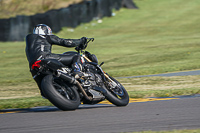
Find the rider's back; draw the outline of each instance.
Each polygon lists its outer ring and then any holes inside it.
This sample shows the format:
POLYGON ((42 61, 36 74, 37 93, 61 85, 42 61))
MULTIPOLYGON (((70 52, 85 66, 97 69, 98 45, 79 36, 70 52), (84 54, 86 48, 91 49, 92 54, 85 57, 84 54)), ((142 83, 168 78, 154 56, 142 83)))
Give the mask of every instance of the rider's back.
POLYGON ((49 53, 51 53, 51 45, 46 39, 46 38, 40 35, 34 34, 29 34, 28 36, 27 34, 26 41, 26 52, 27 58, 29 62, 30 65, 34 62, 39 58, 42 56, 44 56, 49 53))

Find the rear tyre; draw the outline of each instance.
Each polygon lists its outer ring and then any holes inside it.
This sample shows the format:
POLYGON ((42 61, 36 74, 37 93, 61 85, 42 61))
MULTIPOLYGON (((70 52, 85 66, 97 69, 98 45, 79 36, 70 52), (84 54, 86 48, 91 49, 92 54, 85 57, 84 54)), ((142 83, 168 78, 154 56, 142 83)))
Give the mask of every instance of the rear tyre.
POLYGON ((66 83, 62 81, 62 79, 55 77, 52 76, 54 75, 48 75, 44 77, 41 83, 41 88, 46 98, 54 105, 60 109, 64 111, 69 110, 73 110, 77 109, 80 104, 80 99, 79 95, 77 91, 77 87, 75 85, 71 85, 67 84, 66 83))
POLYGON ((114 104, 114 105, 119 106, 126 106, 129 102, 129 96, 127 92, 123 86, 115 79, 109 76, 111 78, 115 85, 112 85, 114 84, 110 81, 107 81, 106 85, 107 91, 107 97, 106 95, 107 100, 114 104))

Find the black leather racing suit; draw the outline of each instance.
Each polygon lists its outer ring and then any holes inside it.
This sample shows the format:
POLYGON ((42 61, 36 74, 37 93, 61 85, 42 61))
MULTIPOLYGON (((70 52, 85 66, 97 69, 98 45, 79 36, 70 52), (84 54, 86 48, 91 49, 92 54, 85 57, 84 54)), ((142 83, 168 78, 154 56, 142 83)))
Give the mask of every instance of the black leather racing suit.
MULTIPOLYGON (((59 61, 65 65, 69 66, 78 61, 79 59, 80 58, 78 53, 74 52, 70 52, 67 54, 55 54, 51 53, 52 46, 53 44, 62 46, 67 47, 74 47, 78 46, 83 43, 84 43, 84 40, 82 39, 63 39, 58 37, 54 35, 44 35, 46 36, 34 34, 30 34, 26 36, 26 50, 25 48, 27 59, 29 62, 29 67, 33 77, 36 73, 36 71, 32 70, 31 69, 32 64, 36 61, 40 59, 55 59, 59 61)), ((43 77, 42 76, 38 76, 34 79, 37 83, 39 88, 40 88, 40 84, 43 77)))

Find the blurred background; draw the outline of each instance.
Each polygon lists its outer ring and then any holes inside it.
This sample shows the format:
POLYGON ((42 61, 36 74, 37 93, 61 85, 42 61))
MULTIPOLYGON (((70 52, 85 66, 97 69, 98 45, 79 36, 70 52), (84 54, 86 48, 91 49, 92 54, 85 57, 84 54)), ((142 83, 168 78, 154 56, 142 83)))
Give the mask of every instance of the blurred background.
POLYGON ((54 0, 56 1, 50 0, 40 0, 36 1, 26 0, 1 0, 0 24, 0 41, 23 41, 25 35, 32 32, 32 27, 38 24, 42 23, 46 24, 51 27, 54 32, 60 31, 62 27, 72 27, 74 28, 82 23, 90 22, 93 18, 99 19, 105 16, 112 16, 112 9, 119 10, 122 6, 129 8, 134 8, 134 3, 130 0, 54 0))

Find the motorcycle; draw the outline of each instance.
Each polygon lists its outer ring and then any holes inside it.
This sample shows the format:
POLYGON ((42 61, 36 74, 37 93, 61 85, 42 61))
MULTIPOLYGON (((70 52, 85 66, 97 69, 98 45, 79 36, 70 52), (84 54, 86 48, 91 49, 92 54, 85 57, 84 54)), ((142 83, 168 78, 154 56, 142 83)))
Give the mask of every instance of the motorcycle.
MULTIPOLYGON (((101 67, 104 63, 103 61, 99 66, 98 64, 98 60, 96 56, 92 54, 85 50, 89 42, 93 42, 95 38, 87 38, 87 42, 81 47, 74 48, 81 57, 82 67, 82 71, 83 75, 80 79, 73 76, 72 70, 69 66, 65 66, 58 61, 53 59, 44 59, 36 61, 32 66, 32 69, 36 70, 37 74, 33 78, 43 75, 41 83, 41 90, 44 94, 47 99, 54 105, 60 109, 64 111, 69 110, 73 110, 77 109, 80 104, 96 104, 106 99, 113 104, 117 106, 126 106, 129 102, 129 96, 127 92, 123 86, 116 79, 112 77, 104 71, 103 71, 101 67)), ((66 52, 65 54, 70 54, 70 52, 66 52)))

